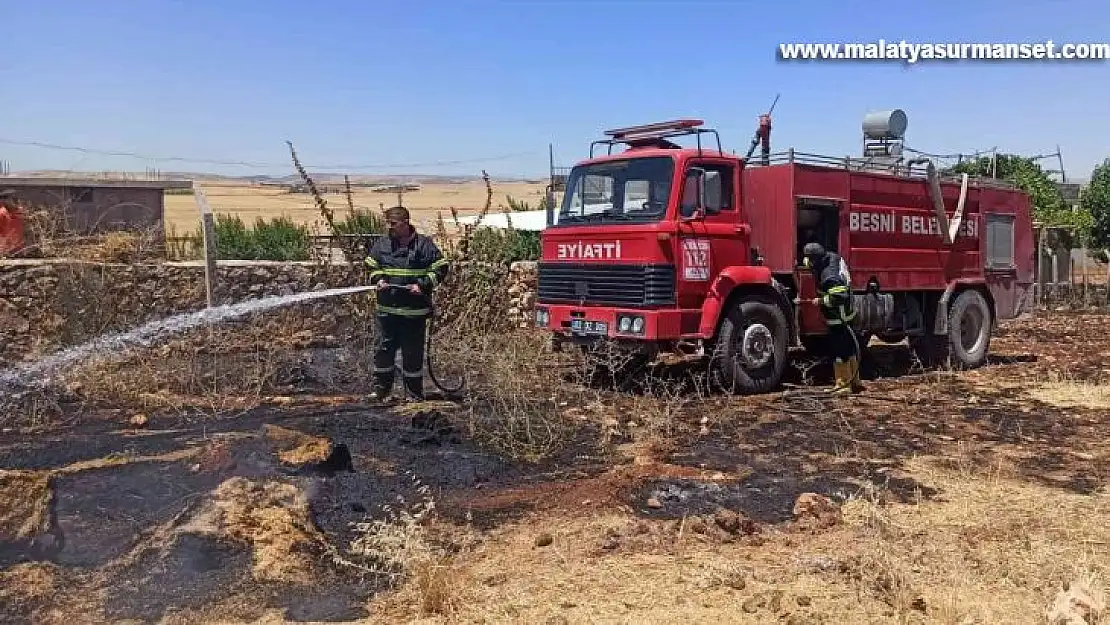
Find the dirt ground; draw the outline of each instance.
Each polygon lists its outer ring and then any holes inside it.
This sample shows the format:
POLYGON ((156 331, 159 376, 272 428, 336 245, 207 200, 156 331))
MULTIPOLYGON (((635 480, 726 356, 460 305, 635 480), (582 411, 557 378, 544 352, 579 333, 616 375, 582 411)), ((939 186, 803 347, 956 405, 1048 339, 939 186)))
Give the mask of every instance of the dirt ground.
MULTIPOLYGON (((846 400, 787 392, 744 398, 583 390, 557 407, 575 428, 573 436, 537 463, 511 459, 465 428, 465 405, 440 400, 401 409, 374 408, 349 397, 300 393, 236 413, 212 415, 159 414, 131 423, 132 412, 105 410, 36 430, 7 429, 0 438, 0 623, 280 623, 284 622, 433 623, 1105 623, 1110 554, 1110 464, 1110 315, 1041 313, 999 329, 989 366, 970 372, 920 371, 901 347, 873 345, 865 374, 866 393, 846 400)), ((821 381, 828 373, 818 367, 805 371, 821 381)))
MULTIPOLYGON (((284 216, 297 223, 311 226, 315 224, 326 230, 311 193, 291 194, 278 189, 241 184, 198 182, 196 186, 203 189, 213 212, 239 215, 249 226, 258 216, 267 219, 284 216)), ((433 229, 439 212, 451 227, 450 207, 456 207, 460 216, 474 215, 486 204, 487 190, 481 179, 458 184, 426 182, 419 190, 405 193, 403 197, 404 205, 412 211, 414 224, 426 230, 433 229)), ((165 216, 167 232, 175 231, 178 236, 190 234, 200 226, 195 198, 191 195, 166 195, 165 200, 165 216)), ((500 206, 507 206, 507 195, 537 208, 544 194, 544 185, 519 182, 495 182, 493 186, 492 210, 498 211, 500 206)), ((355 188, 352 201, 360 209, 377 209, 383 202, 386 207, 396 204, 396 193, 380 193, 355 188)), ((328 203, 340 218, 347 210, 347 197, 339 192, 324 195, 328 203)))

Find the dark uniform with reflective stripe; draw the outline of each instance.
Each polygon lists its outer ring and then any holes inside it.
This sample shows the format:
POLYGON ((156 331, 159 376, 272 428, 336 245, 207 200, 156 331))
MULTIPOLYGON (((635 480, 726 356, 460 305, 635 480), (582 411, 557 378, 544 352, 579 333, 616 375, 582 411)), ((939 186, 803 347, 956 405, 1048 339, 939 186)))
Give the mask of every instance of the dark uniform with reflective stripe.
POLYGON ((805 248, 806 261, 815 274, 820 309, 828 327, 829 347, 835 360, 836 391, 860 390, 858 344, 850 324, 856 314, 852 306, 850 278, 846 264, 840 256, 833 252, 825 252, 820 245, 810 244, 805 248))
POLYGON ((402 371, 406 393, 412 398, 423 399, 424 349, 427 329, 426 322, 432 311, 432 291, 445 277, 448 267, 448 262, 430 237, 417 233, 414 229, 413 235, 406 244, 391 236, 382 236, 371 248, 365 262, 371 270, 370 279, 373 284, 383 280, 393 287, 379 290, 377 294, 377 315, 379 335, 379 345, 374 357, 374 375, 373 392, 379 397, 385 397, 391 391, 394 381, 396 352, 399 348, 402 353, 402 371), (419 285, 421 293, 413 293, 407 289, 412 284, 419 285))

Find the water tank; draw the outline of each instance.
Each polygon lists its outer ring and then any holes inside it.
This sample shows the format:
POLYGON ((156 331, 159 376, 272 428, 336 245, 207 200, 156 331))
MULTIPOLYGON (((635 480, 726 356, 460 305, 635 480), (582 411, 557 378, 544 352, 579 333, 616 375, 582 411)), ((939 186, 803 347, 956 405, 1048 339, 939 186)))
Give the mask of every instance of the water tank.
POLYGON ((904 138, 908 122, 906 114, 900 108, 888 111, 869 112, 865 117, 863 123, 863 133, 866 138, 874 140, 904 138))

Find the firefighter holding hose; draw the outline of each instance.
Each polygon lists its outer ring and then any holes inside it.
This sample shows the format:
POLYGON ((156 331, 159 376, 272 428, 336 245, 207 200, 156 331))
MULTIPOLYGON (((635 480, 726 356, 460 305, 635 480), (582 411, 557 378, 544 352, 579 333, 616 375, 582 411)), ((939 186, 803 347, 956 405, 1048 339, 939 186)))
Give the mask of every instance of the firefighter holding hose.
POLYGON ((379 345, 374 356, 371 401, 387 400, 394 384, 396 351, 401 349, 403 386, 408 401, 424 400, 423 383, 427 321, 432 312, 432 291, 446 276, 448 262, 430 237, 419 233, 411 223, 408 210, 401 206, 395 206, 384 211, 389 230, 388 235, 379 238, 370 249, 365 262, 370 270, 370 280, 377 285, 377 318, 379 345))
POLYGON ((859 377, 860 345, 849 322, 856 316, 852 306, 850 287, 851 281, 848 265, 838 253, 828 252, 818 243, 807 243, 803 250, 805 266, 813 272, 819 297, 813 301, 819 306, 828 326, 830 346, 834 359, 835 385, 831 392, 835 394, 861 393, 863 386, 859 377))

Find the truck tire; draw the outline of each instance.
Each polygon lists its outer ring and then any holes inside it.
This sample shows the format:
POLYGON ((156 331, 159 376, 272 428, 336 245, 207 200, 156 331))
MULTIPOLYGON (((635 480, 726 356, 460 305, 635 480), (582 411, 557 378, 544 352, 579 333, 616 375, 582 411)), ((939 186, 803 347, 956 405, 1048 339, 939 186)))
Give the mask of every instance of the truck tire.
POLYGON ((948 311, 948 339, 951 364, 955 367, 969 369, 979 367, 986 363, 991 337, 992 322, 990 308, 986 300, 978 290, 968 289, 959 294, 948 311))
POLYGON ((986 362, 989 346, 992 323, 990 309, 985 299, 978 290, 968 289, 959 293, 948 308, 947 334, 942 335, 928 334, 911 339, 912 348, 925 367, 951 367, 957 369, 966 369, 977 368, 986 362))
POLYGON ((753 298, 741 301, 728 310, 719 331, 710 365, 711 382, 734 394, 754 394, 768 392, 775 389, 781 381, 788 361, 788 327, 786 318, 780 307, 773 302, 753 298))

